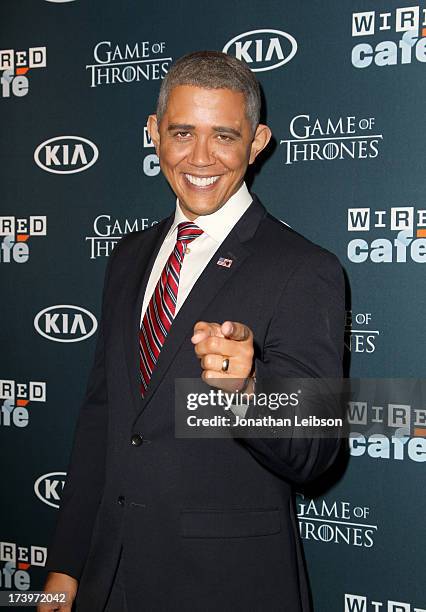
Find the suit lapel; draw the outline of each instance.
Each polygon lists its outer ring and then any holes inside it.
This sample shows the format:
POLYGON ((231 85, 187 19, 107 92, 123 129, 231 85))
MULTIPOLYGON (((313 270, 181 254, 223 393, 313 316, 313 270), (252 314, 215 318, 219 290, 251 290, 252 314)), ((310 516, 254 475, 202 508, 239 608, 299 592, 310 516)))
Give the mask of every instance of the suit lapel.
MULTIPOLYGON (((139 386, 136 387, 139 401, 136 403, 138 410, 135 420, 148 405, 156 390, 166 374, 177 352, 185 339, 192 331, 194 325, 201 317, 202 313, 226 282, 230 281, 244 261, 251 253, 249 246, 249 240, 254 234, 266 211, 255 196, 254 201, 215 253, 194 285, 189 295, 177 314, 164 344, 143 400, 139 394, 139 386), (217 265, 219 257, 233 260, 230 268, 217 265)), ((140 290, 137 311, 139 318, 146 285, 155 257, 168 230, 163 231, 155 252, 152 256, 146 271, 140 290)), ((135 380, 139 364, 138 351, 136 356, 132 357, 129 364, 131 380, 135 380)), ((139 328, 139 321, 134 313, 132 332, 137 339, 139 328)), ((134 340, 130 336, 127 340, 127 346, 131 345, 134 340)))

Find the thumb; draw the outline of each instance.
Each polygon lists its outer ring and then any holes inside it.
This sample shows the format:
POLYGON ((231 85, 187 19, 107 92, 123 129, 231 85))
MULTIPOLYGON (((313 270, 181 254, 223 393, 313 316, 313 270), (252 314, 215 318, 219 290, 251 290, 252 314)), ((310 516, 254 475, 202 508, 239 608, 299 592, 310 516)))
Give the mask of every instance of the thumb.
POLYGON ((229 339, 237 341, 246 341, 252 338, 253 336, 252 332, 249 327, 244 324, 239 322, 225 321, 221 326, 221 330, 224 336, 229 339))

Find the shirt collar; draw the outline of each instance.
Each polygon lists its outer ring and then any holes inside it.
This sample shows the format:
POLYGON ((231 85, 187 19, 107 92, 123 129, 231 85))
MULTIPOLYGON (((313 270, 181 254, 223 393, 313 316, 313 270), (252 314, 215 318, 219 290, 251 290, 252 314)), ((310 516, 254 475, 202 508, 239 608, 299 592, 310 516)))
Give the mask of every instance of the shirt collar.
MULTIPOLYGON (((209 215, 201 215, 194 220, 195 224, 218 243, 222 242, 249 207, 252 202, 252 197, 249 192, 245 182, 240 187, 228 200, 220 209, 209 215)), ((177 198, 174 220, 172 225, 168 233, 168 237, 174 233, 179 223, 190 221, 183 212, 179 204, 179 200, 177 198)))

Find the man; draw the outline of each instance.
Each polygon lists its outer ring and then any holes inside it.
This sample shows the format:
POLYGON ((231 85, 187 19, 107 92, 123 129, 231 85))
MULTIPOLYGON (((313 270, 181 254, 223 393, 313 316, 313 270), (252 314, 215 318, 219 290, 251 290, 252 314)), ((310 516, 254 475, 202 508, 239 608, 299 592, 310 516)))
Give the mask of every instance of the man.
POLYGON ((268 127, 259 123, 260 91, 253 73, 240 61, 219 52, 197 52, 177 60, 161 85, 156 115, 149 116, 148 128, 160 160, 161 169, 177 197, 175 213, 147 231, 130 234, 114 249, 106 273, 101 320, 95 359, 78 424, 54 540, 49 551, 46 591, 69 591, 81 612, 162 611, 308 611, 309 597, 292 500, 292 485, 313 479, 331 466, 340 445, 332 439, 181 439, 174 436, 174 379, 196 377, 229 391, 235 384, 251 393, 254 377, 340 377, 344 320, 342 271, 334 256, 298 235, 267 213, 259 200, 248 192, 243 175, 272 137, 268 127))

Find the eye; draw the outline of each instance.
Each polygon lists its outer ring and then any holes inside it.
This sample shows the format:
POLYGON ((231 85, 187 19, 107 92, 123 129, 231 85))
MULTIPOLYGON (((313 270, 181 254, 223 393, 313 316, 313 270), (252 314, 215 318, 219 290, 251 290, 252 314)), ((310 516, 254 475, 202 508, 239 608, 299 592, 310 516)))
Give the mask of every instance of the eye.
POLYGON ((174 134, 174 136, 180 139, 188 139, 191 135, 191 133, 187 131, 179 131, 174 134))
POLYGON ((220 141, 223 142, 233 142, 235 139, 233 137, 226 134, 218 134, 217 136, 220 141))

